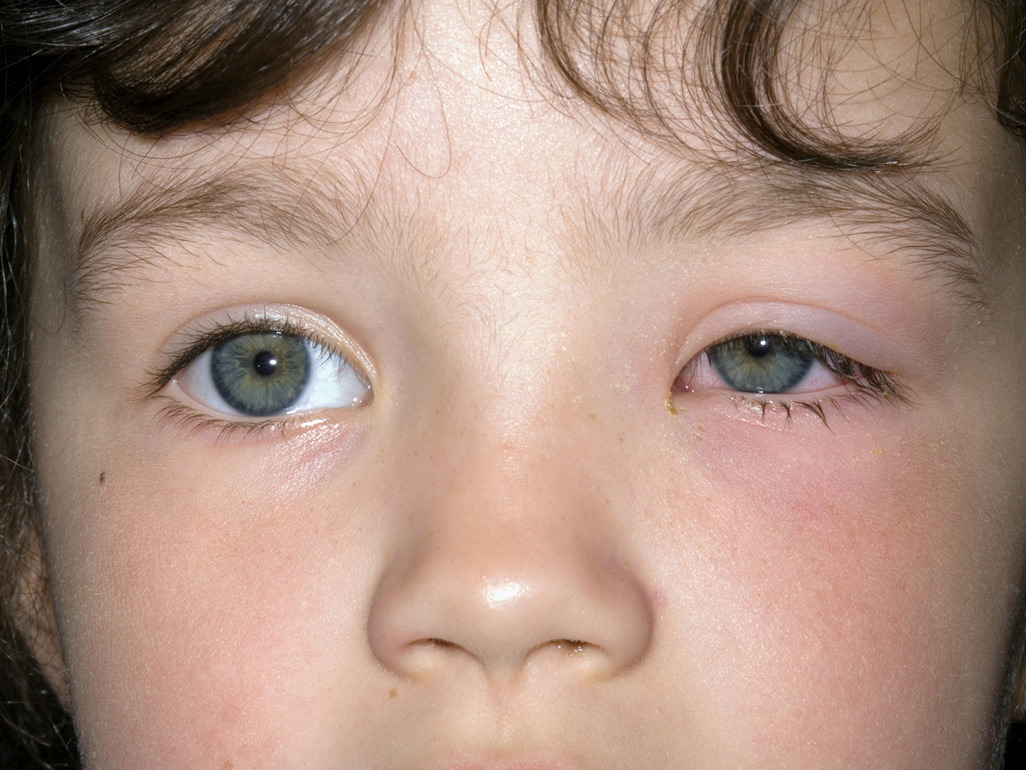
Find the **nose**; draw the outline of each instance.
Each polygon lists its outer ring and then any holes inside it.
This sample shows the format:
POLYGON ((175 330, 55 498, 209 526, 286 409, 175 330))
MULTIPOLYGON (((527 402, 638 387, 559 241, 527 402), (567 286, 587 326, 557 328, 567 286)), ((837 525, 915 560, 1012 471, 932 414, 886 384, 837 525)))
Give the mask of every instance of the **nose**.
POLYGON ((614 510, 573 491, 575 486, 544 470, 552 464, 485 461, 466 463, 452 473, 446 492, 412 512, 411 523, 378 583, 367 626, 373 654, 390 670, 407 677, 425 676, 447 661, 473 662, 490 675, 514 675, 533 660, 591 677, 608 678, 635 665, 645 654, 652 638, 652 615, 649 601, 614 510))

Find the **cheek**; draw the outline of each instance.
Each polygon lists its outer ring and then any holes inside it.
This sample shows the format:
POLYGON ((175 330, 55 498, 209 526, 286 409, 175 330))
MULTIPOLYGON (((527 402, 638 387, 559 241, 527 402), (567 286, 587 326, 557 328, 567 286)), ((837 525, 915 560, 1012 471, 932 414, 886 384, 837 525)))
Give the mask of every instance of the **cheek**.
MULTIPOLYGON (((338 751, 339 731, 315 723, 333 714, 331 700, 343 689, 366 676, 360 618, 373 569, 368 555, 380 552, 357 496, 366 497, 346 471, 360 438, 322 431, 309 434, 309 441, 289 441, 288 451, 224 445, 209 451, 159 448, 109 443, 106 454, 80 447, 63 457, 41 458, 48 502, 45 512, 63 644, 72 683, 72 700, 86 753, 96 745, 111 753, 91 757, 97 767, 156 766, 175 756, 178 766, 196 766, 222 755, 238 766, 282 766, 338 751)), ((359 727, 362 710, 349 708, 347 722, 359 727)))
POLYGON ((958 725, 959 740, 987 734, 988 722, 999 707, 1009 633, 1005 631, 1016 591, 1008 575, 1019 574, 1018 529, 1007 504, 991 493, 989 481, 968 471, 982 466, 979 450, 954 435, 941 419, 931 425, 890 411, 875 420, 856 420, 827 429, 816 422, 757 425, 720 414, 713 420, 682 415, 678 441, 686 459, 665 503, 675 552, 695 559, 684 571, 694 587, 677 611, 706 616, 705 630, 688 642, 706 650, 709 703, 726 725, 737 720, 738 735, 759 723, 761 736, 753 751, 779 757, 803 751, 810 736, 854 764, 932 745, 940 757, 951 748, 935 733, 937 724, 958 725))

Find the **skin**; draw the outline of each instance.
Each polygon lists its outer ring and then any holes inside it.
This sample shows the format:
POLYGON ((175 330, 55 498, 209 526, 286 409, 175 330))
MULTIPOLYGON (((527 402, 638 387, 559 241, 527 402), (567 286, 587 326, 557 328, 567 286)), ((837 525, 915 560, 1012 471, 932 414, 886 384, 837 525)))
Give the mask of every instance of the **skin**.
MULTIPOLYGON (((526 69, 540 58, 511 11, 429 1, 418 7, 395 79, 385 23, 350 90, 331 69, 257 121, 149 140, 86 119, 78 105, 54 103, 48 165, 40 174, 45 228, 33 286, 32 395, 41 520, 62 660, 46 662, 75 719, 87 768, 281 768, 987 768, 1006 713, 1018 646, 1017 598, 1024 567, 1026 468, 1020 376, 1025 369, 1022 154, 979 100, 956 101, 937 136, 947 163, 921 175, 924 186, 952 200, 977 232, 986 303, 970 306, 900 248, 852 236, 827 221, 797 221, 734 236, 659 231, 644 211, 622 211, 626 191, 684 180, 700 203, 711 163, 560 100, 526 69), (175 379, 157 388, 153 378, 202 327, 262 315, 287 317, 362 369, 374 392, 365 407, 318 409, 254 430, 231 428, 175 379), (336 190, 366 205, 315 213, 324 232, 245 234, 204 216, 183 217, 167 237, 134 235, 105 244, 78 283, 68 264, 90 218, 138 191, 246 168, 336 190), (801 335, 894 376, 910 399, 858 403, 836 378, 806 394, 770 397, 767 409, 731 393, 706 366, 687 389, 673 386, 684 366, 727 335, 754 327, 801 335), (809 410, 779 403, 823 401, 825 422, 809 410)), ((883 94, 838 80, 839 114, 901 132, 924 91, 902 82, 883 94)), ((910 51, 911 30, 900 31, 845 71, 872 71, 883 50, 910 51)))

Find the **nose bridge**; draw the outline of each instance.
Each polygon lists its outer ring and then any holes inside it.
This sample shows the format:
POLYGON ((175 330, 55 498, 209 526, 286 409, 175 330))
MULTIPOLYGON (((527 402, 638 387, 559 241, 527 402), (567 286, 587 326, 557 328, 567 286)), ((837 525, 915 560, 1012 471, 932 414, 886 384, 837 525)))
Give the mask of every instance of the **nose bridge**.
POLYGON ((421 499, 378 586, 369 620, 369 637, 374 652, 387 667, 408 676, 433 669, 438 660, 472 660, 489 672, 518 670, 536 655, 571 650, 589 662, 588 669, 609 675, 633 664, 644 654, 652 630, 647 596, 630 565, 629 546, 617 532, 615 512, 588 493, 587 471, 573 461, 567 447, 576 440, 566 426, 538 415, 515 432, 492 430, 479 424, 469 440, 465 430, 458 450, 449 462, 432 467, 434 493, 421 499))

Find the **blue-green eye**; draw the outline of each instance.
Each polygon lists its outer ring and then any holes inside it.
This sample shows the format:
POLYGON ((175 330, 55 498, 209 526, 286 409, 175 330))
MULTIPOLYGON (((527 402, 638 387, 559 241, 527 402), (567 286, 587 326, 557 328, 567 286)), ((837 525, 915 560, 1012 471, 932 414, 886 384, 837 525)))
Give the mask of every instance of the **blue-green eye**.
POLYGON ((195 358, 179 375, 178 382, 183 391, 209 409, 228 415, 257 418, 286 415, 331 408, 354 408, 370 402, 370 384, 345 358, 302 336, 273 331, 243 332, 218 342, 195 358))
POLYGON ((727 387, 736 391, 761 394, 776 394, 787 393, 801 384, 818 361, 811 343, 803 339, 775 334, 759 333, 729 339, 711 347, 706 351, 710 365, 721 378, 727 387))
POLYGON ((731 336, 709 346, 693 357, 678 374, 671 388, 671 394, 721 392, 782 397, 753 400, 765 407, 778 404, 789 417, 792 404, 807 407, 825 423, 824 404, 837 407, 841 396, 851 396, 851 403, 867 404, 877 402, 910 403, 908 392, 892 373, 866 365, 824 345, 784 331, 755 330, 731 336))
POLYGON ((731 337, 710 346, 692 359, 679 374, 673 385, 672 392, 679 393, 720 390, 763 395, 806 394, 834 391, 839 387, 866 395, 874 394, 887 398, 901 398, 900 388, 888 373, 867 366, 821 344, 781 331, 753 331, 731 337))

